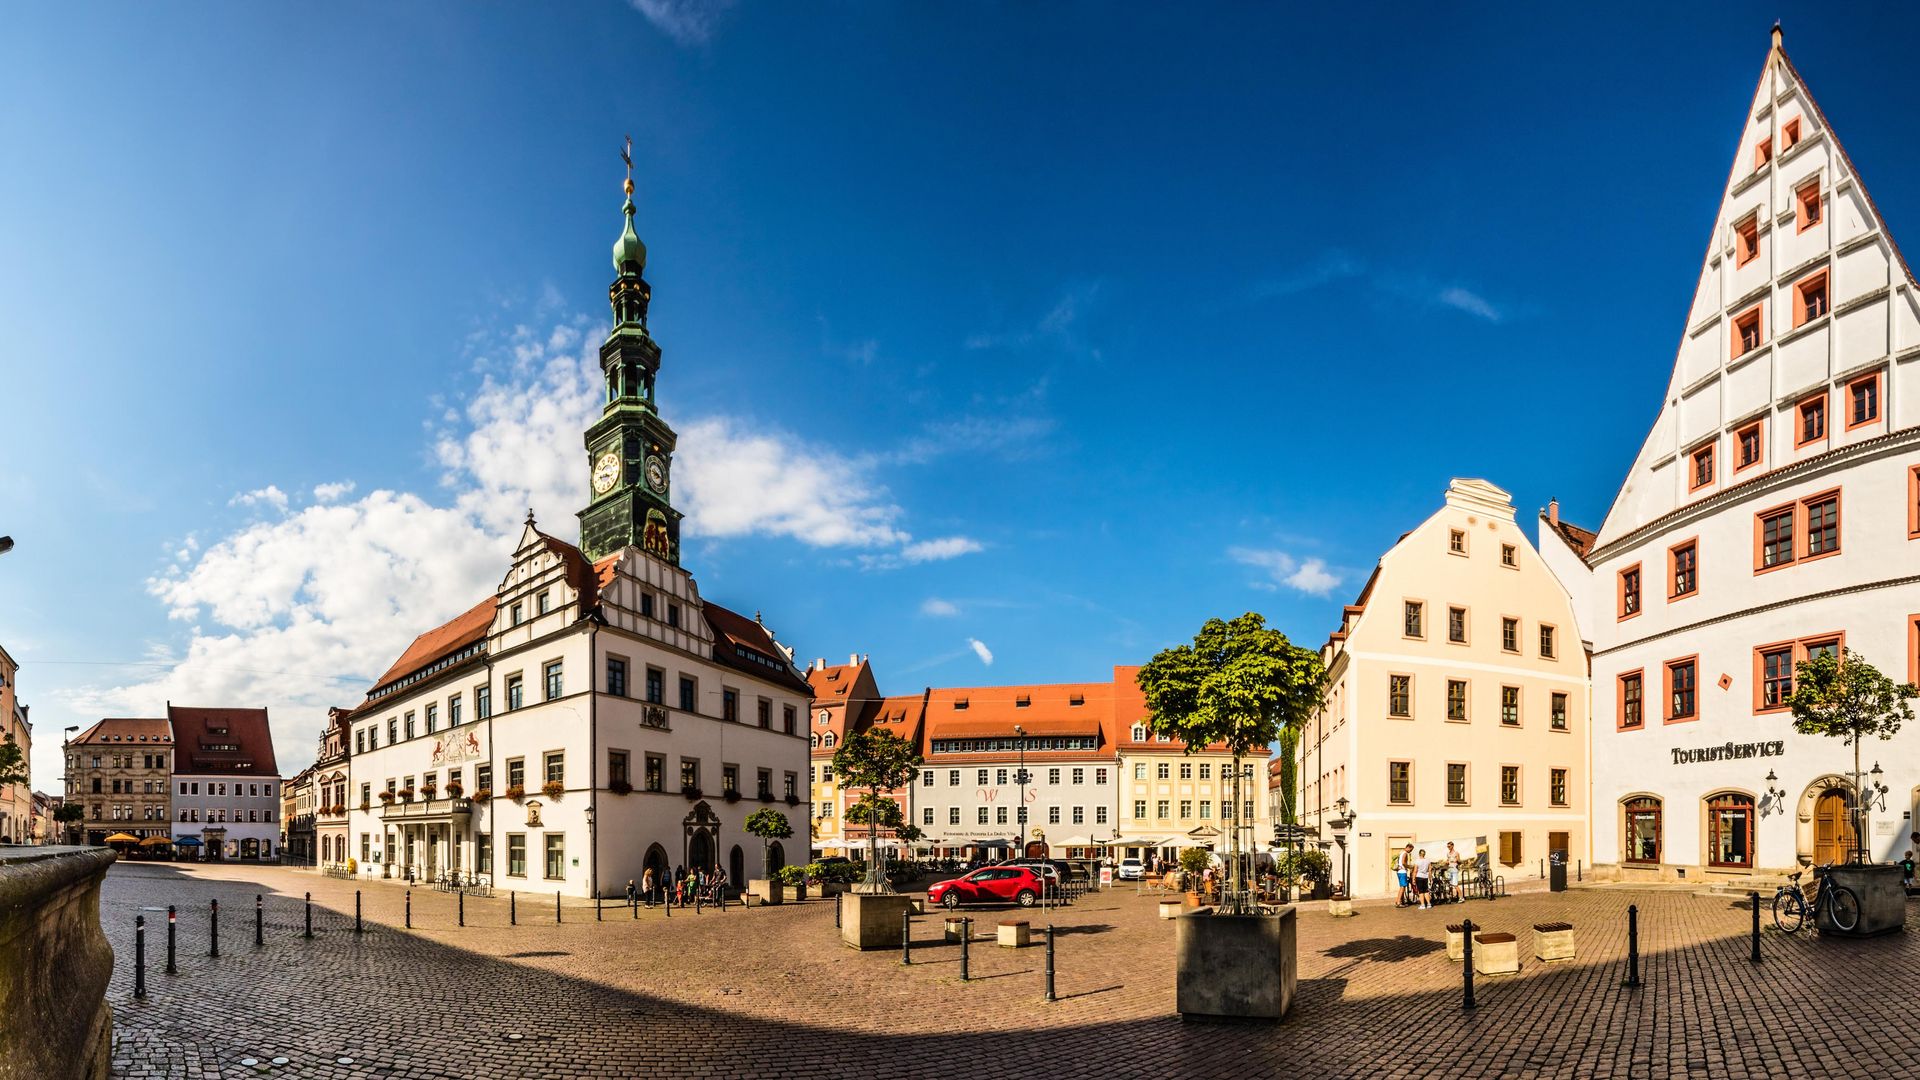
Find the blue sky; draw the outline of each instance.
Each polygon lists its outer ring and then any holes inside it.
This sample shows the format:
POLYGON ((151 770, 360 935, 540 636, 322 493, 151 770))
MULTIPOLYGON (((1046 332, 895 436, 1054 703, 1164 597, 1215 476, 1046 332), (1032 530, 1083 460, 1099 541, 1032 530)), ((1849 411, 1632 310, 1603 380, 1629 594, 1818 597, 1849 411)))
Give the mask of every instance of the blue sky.
MULTIPOLYGON (((1094 679, 1189 635, 1205 617, 1258 609, 1303 644, 1319 645, 1383 548, 1434 509, 1450 476, 1481 475, 1513 491, 1525 520, 1557 494, 1572 519, 1596 526, 1656 410, 1771 21, 1770 10, 1467 13, 1343 8, 1341 16, 1261 6, 603 3, 569 5, 262 7, 46 6, 14 12, 0 44, 0 387, 0 525, 20 546, 0 562, 0 642, 23 662, 41 788, 54 789, 61 727, 183 703, 271 705, 286 773, 305 765, 326 703, 353 704, 408 639, 491 590, 526 505, 566 537, 585 492, 586 350, 602 331, 619 203, 619 137, 633 134, 665 409, 682 434, 680 505, 691 513, 686 559, 710 599, 765 618, 805 658, 871 652, 884 688, 1094 679)), ((1915 121, 1897 112, 1915 17, 1893 8, 1787 24, 1787 44, 1896 232, 1920 217, 1915 121)))

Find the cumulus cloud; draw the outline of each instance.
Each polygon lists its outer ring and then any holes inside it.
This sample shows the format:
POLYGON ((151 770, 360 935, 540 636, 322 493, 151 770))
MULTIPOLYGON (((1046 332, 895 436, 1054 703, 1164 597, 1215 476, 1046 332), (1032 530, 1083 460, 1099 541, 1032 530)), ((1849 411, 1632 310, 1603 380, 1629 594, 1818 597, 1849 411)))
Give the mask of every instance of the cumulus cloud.
POLYGON ((1281 550, 1232 547, 1227 553, 1235 562, 1262 570, 1267 574, 1266 579, 1250 582, 1254 587, 1266 590, 1276 590, 1282 586, 1317 596, 1326 596, 1342 581, 1341 576, 1329 569, 1325 561, 1319 558, 1299 559, 1281 550))
POLYGON ((986 644, 976 638, 968 637, 967 642, 968 646, 984 666, 991 666, 994 658, 993 654, 986 644))
POLYGON ((936 597, 929 597, 920 606, 920 613, 932 617, 953 617, 960 614, 959 608, 954 604, 946 600, 936 597))
MULTIPOLYGON (((271 709, 282 770, 290 773, 309 760, 328 705, 351 706, 414 637, 466 609, 496 588, 524 514, 531 507, 545 528, 564 537, 574 534, 573 514, 587 499, 582 432, 600 413, 602 391, 591 325, 566 317, 547 329, 520 327, 474 346, 479 385, 458 400, 433 404, 430 447, 441 490, 425 493, 380 489, 361 494, 351 479, 316 485, 310 505, 298 506, 276 484, 232 496, 233 507, 276 511, 211 535, 187 536, 167 545, 172 562, 147 582, 148 591, 184 629, 184 644, 154 643, 149 677, 79 688, 62 701, 79 715, 154 715, 166 703, 264 706, 271 709)), ((897 523, 905 515, 871 474, 876 465, 851 460, 783 432, 727 416, 686 421, 675 460, 675 502, 688 512, 687 535, 715 540, 753 535, 786 538, 817 549, 863 549, 897 565, 956 557, 981 547, 963 536, 917 541, 897 523)))
POLYGON ((722 16, 735 6, 735 0, 630 0, 632 6, 657 27, 682 45, 699 45, 709 41, 722 16))
POLYGON ((234 495, 229 501, 229 506, 244 506, 248 507, 267 506, 283 512, 288 508, 288 496, 276 486, 271 484, 266 487, 234 495))

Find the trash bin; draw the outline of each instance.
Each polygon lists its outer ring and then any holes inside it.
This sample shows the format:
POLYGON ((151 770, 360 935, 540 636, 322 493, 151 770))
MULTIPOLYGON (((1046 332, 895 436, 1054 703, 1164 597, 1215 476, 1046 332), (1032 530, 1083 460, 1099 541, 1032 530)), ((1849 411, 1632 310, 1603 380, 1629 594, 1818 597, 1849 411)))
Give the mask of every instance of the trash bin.
POLYGON ((1564 892, 1568 889, 1566 868, 1563 853, 1554 851, 1549 866, 1549 872, 1550 892, 1564 892))

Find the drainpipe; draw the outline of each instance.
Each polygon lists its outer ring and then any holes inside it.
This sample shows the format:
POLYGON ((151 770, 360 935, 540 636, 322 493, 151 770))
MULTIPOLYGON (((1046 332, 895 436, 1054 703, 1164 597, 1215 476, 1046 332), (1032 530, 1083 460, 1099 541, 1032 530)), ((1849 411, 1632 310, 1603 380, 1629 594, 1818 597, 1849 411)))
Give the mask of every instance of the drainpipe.
POLYGON ((597 794, 599 789, 597 781, 597 726, 596 715, 597 695, 595 684, 599 667, 597 652, 597 632, 599 621, 596 617, 588 615, 589 643, 589 665, 587 674, 589 741, 588 775, 589 781, 589 803, 586 816, 589 836, 589 884, 591 895, 599 897, 597 885, 598 862, 597 857, 597 794))

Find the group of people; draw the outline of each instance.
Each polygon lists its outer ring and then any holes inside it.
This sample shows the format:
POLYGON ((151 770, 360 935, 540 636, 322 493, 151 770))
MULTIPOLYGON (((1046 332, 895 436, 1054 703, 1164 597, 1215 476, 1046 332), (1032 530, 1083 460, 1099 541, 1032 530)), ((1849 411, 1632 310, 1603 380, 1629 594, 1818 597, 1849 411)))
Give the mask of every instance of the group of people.
POLYGON ((1408 843, 1396 857, 1394 867, 1400 889, 1399 906, 1417 906, 1423 909, 1431 909, 1437 892, 1442 891, 1435 888, 1436 878, 1444 878, 1447 885, 1445 893, 1457 899, 1461 859, 1454 842, 1448 841, 1444 852, 1437 860, 1429 858, 1426 848, 1416 850, 1412 843, 1408 843))
POLYGON ((646 868, 639 883, 630 878, 625 889, 628 906, 643 904, 650 908, 660 904, 683 907, 699 904, 724 905, 729 883, 724 868, 697 868, 690 873, 683 864, 657 874, 652 865, 646 868))

